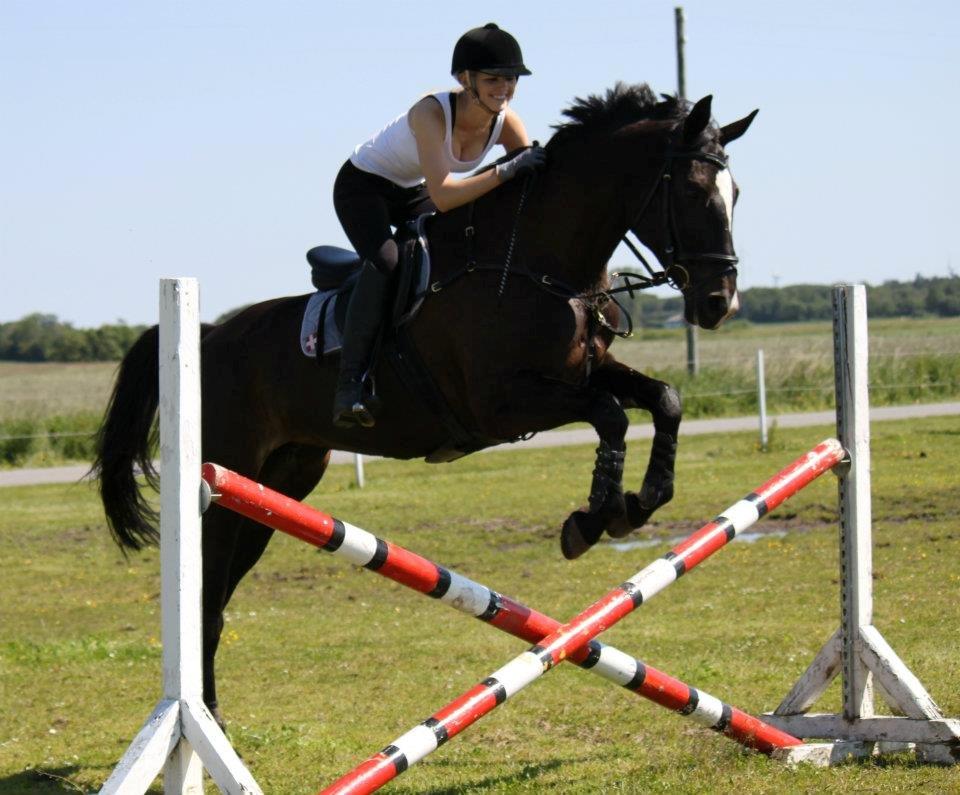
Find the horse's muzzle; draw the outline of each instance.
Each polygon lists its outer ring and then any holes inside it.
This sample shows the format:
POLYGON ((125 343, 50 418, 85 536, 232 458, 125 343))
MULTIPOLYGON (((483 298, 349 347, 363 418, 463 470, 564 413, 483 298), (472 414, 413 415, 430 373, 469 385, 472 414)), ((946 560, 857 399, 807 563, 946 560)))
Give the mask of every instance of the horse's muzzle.
POLYGON ((732 284, 726 284, 727 278, 722 288, 699 296, 695 293, 685 295, 684 315, 688 323, 710 330, 717 328, 730 318, 736 314, 739 309, 739 296, 734 279, 729 280, 732 284))

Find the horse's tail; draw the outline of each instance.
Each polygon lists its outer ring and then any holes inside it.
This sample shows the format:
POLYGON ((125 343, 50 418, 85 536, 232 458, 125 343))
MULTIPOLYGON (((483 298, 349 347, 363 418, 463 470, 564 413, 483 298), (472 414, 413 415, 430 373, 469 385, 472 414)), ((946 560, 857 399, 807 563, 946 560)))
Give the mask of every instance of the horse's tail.
MULTIPOLYGON (((138 473, 142 473, 153 490, 159 486, 159 477, 153 463, 153 454, 157 447, 158 431, 155 420, 159 399, 159 328, 155 326, 146 330, 133 345, 120 364, 117 379, 96 439, 96 455, 91 471, 99 479, 99 491, 111 534, 120 548, 136 550, 158 542, 157 511, 142 491, 137 480, 138 473)), ((206 325, 201 328, 201 338, 213 327, 206 325)))

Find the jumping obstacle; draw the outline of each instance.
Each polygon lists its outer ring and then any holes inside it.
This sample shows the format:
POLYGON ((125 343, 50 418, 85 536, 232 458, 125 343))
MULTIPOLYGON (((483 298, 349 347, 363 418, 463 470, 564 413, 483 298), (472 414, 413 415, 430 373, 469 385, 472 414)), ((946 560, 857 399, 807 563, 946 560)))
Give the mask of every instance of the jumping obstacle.
POLYGON ((691 535, 669 552, 602 597, 571 620, 502 667, 323 791, 323 795, 338 793, 370 793, 391 780, 582 648, 596 637, 720 549, 745 529, 844 459, 845 451, 837 439, 827 439, 691 535))
MULTIPOLYGON (((525 641, 537 643, 561 629, 560 622, 397 545, 290 498, 218 465, 205 463, 202 472, 203 483, 209 488, 210 500, 227 509, 299 539, 442 602, 525 641)), ((762 753, 802 745, 802 741, 613 647, 592 640, 569 650, 568 657, 576 664, 643 697, 762 753)), ((781 495, 792 483, 796 488, 810 472, 789 471, 778 476, 781 495)), ((757 504, 755 519, 776 505, 766 501, 757 504)), ((843 454, 837 441, 834 448, 820 456, 823 460, 843 454)))
MULTIPOLYGON (((870 577, 869 432, 866 391, 866 320, 864 287, 837 287, 834 292, 838 438, 848 456, 834 471, 840 475, 842 625, 766 724, 589 637, 570 622, 567 626, 372 535, 330 517, 318 524, 330 531, 305 540, 343 547, 343 556, 459 608, 538 645, 513 667, 511 686, 532 671, 534 680, 566 655, 576 663, 743 743, 787 760, 838 761, 853 753, 869 753, 876 743, 915 744, 920 760, 955 763, 960 745, 960 721, 945 719, 921 685, 872 626, 870 577), (839 671, 844 681, 843 715, 803 715, 839 671), (873 717, 873 682, 908 718, 873 717), (800 746, 796 737, 827 737, 835 742, 800 746)), ((223 791, 231 793, 261 792, 202 704, 200 666, 200 585, 199 504, 214 497, 209 488, 225 470, 207 465, 201 481, 199 462, 199 348, 196 280, 161 280, 161 460, 164 473, 161 490, 161 541, 164 696, 101 791, 105 793, 144 792, 162 769, 167 793, 202 792, 202 766, 223 791)), ((748 497, 672 551, 674 557, 652 564, 588 611, 606 629, 608 617, 624 615, 728 542, 727 533, 744 529, 743 520, 762 509, 748 497)), ((432 729, 419 727, 398 740, 416 751, 438 738, 432 729)), ((367 792, 377 787, 369 768, 349 785, 335 784, 329 791, 367 792)), ((253 511, 268 490, 242 478, 232 483, 255 489, 245 508, 253 511)), ((835 452, 836 440, 828 440, 823 467, 835 452)), ((308 522, 300 528, 305 536, 318 530, 308 522)), ((507 688, 483 693, 495 701, 507 688)), ((229 487, 219 482, 221 505, 229 487)), ((376 763, 377 775, 390 768, 376 763)))

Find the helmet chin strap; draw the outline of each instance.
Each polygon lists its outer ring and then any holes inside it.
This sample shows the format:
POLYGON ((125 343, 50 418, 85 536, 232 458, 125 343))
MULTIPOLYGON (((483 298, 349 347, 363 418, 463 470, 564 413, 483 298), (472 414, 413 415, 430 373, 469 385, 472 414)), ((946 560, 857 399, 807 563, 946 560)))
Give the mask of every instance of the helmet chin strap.
POLYGON ((476 85, 476 79, 475 72, 469 70, 469 83, 468 90, 476 102, 478 104, 492 116, 496 116, 499 112, 488 107, 480 98, 476 85))

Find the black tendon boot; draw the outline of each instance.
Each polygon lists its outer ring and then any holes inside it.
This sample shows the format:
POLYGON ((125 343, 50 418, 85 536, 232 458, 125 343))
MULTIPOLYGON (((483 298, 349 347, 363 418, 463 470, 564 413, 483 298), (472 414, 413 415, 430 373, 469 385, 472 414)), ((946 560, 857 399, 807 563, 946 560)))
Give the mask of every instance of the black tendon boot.
POLYGON ((362 378, 369 365, 370 353, 380 327, 388 293, 389 276, 382 273, 369 261, 365 261, 360 276, 352 294, 346 316, 338 381, 334 401, 333 420, 335 427, 346 428, 357 425, 367 428, 375 426, 375 419, 369 407, 365 405, 362 378))

